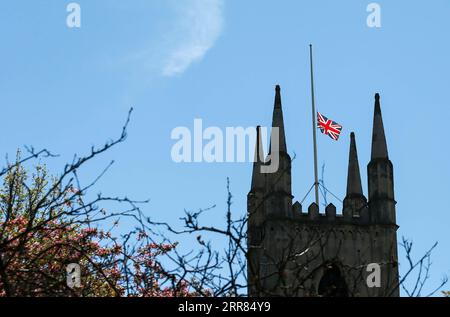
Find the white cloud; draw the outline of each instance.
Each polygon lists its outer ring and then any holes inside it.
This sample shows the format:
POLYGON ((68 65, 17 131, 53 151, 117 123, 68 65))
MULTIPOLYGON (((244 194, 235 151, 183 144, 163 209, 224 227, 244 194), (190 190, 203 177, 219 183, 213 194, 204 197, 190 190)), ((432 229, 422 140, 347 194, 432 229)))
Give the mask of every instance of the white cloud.
POLYGON ((219 37, 222 31, 224 23, 223 10, 224 4, 224 0, 188 0, 186 1, 178 1, 177 4, 180 15, 176 30, 178 41, 170 51, 164 65, 162 72, 164 76, 172 76, 181 74, 194 62, 199 62, 213 46, 219 37))

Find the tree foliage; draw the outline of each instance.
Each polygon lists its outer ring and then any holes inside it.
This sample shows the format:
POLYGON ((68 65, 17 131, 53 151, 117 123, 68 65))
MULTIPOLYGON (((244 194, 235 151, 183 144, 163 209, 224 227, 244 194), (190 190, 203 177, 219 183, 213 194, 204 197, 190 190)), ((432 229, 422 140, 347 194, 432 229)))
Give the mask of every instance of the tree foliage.
POLYGON ((138 205, 147 201, 134 201, 124 197, 108 197, 101 194, 89 195, 90 191, 111 164, 102 173, 86 186, 82 186, 78 176, 80 168, 97 156, 125 140, 129 116, 121 134, 116 140, 110 141, 100 148, 92 148, 88 155, 74 158, 73 162, 66 165, 60 176, 50 176, 44 164, 38 164, 32 168, 26 168, 25 164, 35 159, 54 156, 46 149, 36 153, 33 148, 29 148, 26 157, 22 158, 19 152, 15 161, 6 165, 0 172, 3 183, 0 189, 0 296, 194 296, 198 294, 191 290, 188 282, 164 270, 160 260, 174 250, 176 243, 158 242, 152 239, 152 234, 143 224, 143 217, 138 205), (81 285, 75 287, 67 281, 68 273, 65 269, 74 262, 81 268, 81 285), (118 236, 113 235, 122 217, 128 217, 136 223, 136 227, 118 236), (110 208, 100 208, 106 204, 110 208))

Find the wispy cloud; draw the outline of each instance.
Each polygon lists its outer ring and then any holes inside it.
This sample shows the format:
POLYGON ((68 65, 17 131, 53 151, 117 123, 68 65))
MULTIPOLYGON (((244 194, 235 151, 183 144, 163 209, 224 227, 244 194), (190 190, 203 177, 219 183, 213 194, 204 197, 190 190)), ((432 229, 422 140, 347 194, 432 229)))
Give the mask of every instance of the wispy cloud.
POLYGON ((162 73, 165 76, 171 76, 178 75, 186 71, 191 64, 202 60, 206 53, 212 48, 222 32, 224 21, 223 13, 224 9, 224 0, 189 0, 185 1, 178 1, 176 5, 181 7, 177 8, 180 14, 176 32, 179 34, 178 41, 169 52, 167 58, 164 62, 162 73))

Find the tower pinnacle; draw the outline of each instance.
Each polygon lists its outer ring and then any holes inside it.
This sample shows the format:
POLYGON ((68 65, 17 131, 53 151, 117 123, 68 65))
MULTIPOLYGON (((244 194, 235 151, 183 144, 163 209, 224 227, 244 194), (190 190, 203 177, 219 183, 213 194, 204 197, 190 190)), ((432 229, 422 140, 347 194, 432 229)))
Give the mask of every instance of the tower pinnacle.
POLYGON ((375 96, 375 101, 374 116, 373 125, 372 144, 371 159, 384 158, 388 158, 387 144, 386 141, 383 123, 381 112, 380 101, 380 95, 377 93, 375 96))
POLYGON ((363 194, 361 181, 359 165, 356 145, 355 136, 354 132, 351 132, 350 139, 349 163, 348 167, 347 188, 347 196, 352 195, 361 195, 363 194))
POLYGON ((262 143, 261 132, 261 127, 257 125, 256 132, 255 156, 254 158, 253 169, 251 189, 253 190, 257 188, 264 188, 265 185, 264 180, 264 176, 261 172, 261 167, 264 163, 264 152, 262 143))
POLYGON ((371 160, 368 165, 368 191, 370 215, 373 222, 379 223, 396 224, 396 219, 394 189, 393 164, 389 159, 381 111, 379 94, 375 94, 375 102, 373 126, 371 160))
POLYGON ((367 200, 363 194, 360 173, 357 151, 355 136, 354 132, 351 132, 350 139, 349 161, 348 170, 347 183, 347 187, 346 196, 343 203, 343 212, 345 217, 350 218, 354 216, 366 216, 365 211, 365 207, 367 203, 367 200))
MULTIPOLYGON (((278 138, 279 152, 287 153, 286 139, 285 137, 284 122, 282 109, 281 94, 281 89, 279 85, 277 85, 275 89, 275 95, 274 108, 273 113, 272 128, 278 128, 278 132, 279 132, 278 138)), ((272 152, 272 144, 271 146, 270 153, 272 152)))

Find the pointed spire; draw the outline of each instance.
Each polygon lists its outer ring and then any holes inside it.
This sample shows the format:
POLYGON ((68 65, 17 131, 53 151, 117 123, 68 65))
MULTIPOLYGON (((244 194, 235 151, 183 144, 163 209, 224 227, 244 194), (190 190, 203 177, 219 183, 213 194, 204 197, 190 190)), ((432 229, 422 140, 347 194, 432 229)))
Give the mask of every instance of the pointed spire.
POLYGON ((366 214, 366 208, 367 200, 363 193, 360 174, 356 143, 355 136, 354 132, 351 132, 350 139, 349 161, 347 183, 347 189, 346 196, 343 202, 343 214, 345 219, 350 220, 356 217, 363 217, 362 221, 368 221, 366 214))
MULTIPOLYGON (((279 151, 287 153, 286 139, 285 137, 284 122, 282 109, 281 96, 280 90, 281 90, 279 85, 276 85, 275 92, 275 96, 274 109, 273 114, 272 127, 278 127, 279 129, 279 151)), ((271 150, 271 148, 269 152, 270 154, 271 150)))
POLYGON ((375 96, 375 105, 374 114, 373 127, 372 142, 372 146, 371 159, 384 158, 388 158, 387 144, 386 141, 383 123, 381 112, 380 101, 380 95, 377 93, 375 96))
POLYGON ((349 162, 348 168, 347 187, 347 197, 357 195, 363 195, 359 166, 355 136, 354 132, 351 132, 350 139, 349 162))
POLYGON ((252 189, 259 188, 263 188, 265 184, 264 183, 264 177, 261 172, 261 167, 264 163, 264 152, 262 142, 261 131, 261 127, 257 125, 256 131, 257 136, 256 134, 255 154, 253 166, 252 182, 251 187, 252 189))

